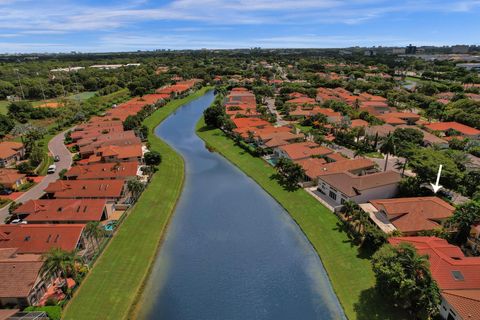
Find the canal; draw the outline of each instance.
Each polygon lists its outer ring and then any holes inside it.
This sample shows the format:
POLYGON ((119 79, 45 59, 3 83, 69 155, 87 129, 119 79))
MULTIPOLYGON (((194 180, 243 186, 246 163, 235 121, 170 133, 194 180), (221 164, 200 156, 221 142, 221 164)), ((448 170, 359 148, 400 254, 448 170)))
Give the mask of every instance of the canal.
POLYGON ((204 109, 215 99, 211 90, 206 95, 183 106, 156 128, 155 133, 178 151, 185 159, 186 173, 183 191, 142 296, 140 318, 147 319, 185 320, 282 319, 346 319, 335 295, 320 259, 300 229, 281 206, 252 180, 221 156, 206 149, 203 142, 195 133, 195 126, 204 109))

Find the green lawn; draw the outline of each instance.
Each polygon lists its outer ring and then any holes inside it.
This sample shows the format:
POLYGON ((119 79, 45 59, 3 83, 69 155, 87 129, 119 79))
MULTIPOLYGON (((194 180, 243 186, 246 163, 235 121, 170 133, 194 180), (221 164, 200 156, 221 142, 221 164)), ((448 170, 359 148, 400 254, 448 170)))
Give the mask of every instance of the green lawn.
POLYGON ((184 165, 182 157, 165 143, 156 137, 153 132, 154 128, 176 109, 187 102, 204 94, 210 88, 204 88, 186 98, 172 101, 144 121, 150 132, 149 139, 151 150, 159 151, 162 156, 162 163, 150 183, 129 215, 123 222, 118 231, 96 263, 65 310, 64 319, 113 319, 117 320, 128 318, 138 300, 144 282, 157 253, 158 247, 182 189, 184 174, 184 165))
POLYGON ((0 114, 6 115, 8 111, 7 106, 11 103, 8 101, 4 100, 0 100, 0 114))
POLYGON ((88 92, 84 92, 72 95, 68 97, 68 99, 73 100, 77 100, 82 101, 90 98, 94 96, 96 92, 97 91, 86 91, 88 92))
POLYGON ((338 218, 302 189, 292 192, 285 191, 278 183, 269 177, 274 173, 274 169, 261 159, 253 157, 237 146, 218 129, 210 130, 204 127, 203 119, 197 124, 197 133, 208 145, 225 157, 251 177, 283 206, 302 229, 321 258, 331 280, 334 289, 349 319, 360 319, 364 320, 381 319, 402 319, 398 311, 389 309, 383 298, 378 296, 373 288, 375 281, 369 258, 369 254, 361 251, 358 247, 352 244, 346 233, 341 231, 338 218))

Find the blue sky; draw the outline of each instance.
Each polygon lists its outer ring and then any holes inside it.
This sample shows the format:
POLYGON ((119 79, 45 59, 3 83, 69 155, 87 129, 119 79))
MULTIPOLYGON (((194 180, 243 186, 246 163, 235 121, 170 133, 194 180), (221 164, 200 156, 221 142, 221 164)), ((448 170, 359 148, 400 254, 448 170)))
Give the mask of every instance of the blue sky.
POLYGON ((293 47, 321 48, 359 46, 404 46, 410 43, 424 45, 479 44, 480 18, 480 0, 437 0, 287 0, 178 0, 170 1, 126 0, 122 1, 102 0, 0 0, 0 52, 66 52, 71 51, 94 52, 161 49, 236 48, 262 47, 266 48, 293 47))

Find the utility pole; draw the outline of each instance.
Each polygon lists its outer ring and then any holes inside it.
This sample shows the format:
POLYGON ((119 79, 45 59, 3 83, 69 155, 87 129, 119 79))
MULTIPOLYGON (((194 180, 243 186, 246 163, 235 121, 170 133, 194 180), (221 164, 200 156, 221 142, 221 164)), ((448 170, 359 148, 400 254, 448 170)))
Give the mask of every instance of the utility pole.
POLYGON ((18 81, 20 86, 22 97, 23 100, 25 100, 25 95, 23 89, 22 82, 21 84, 20 76, 18 70, 19 69, 14 69, 16 73, 18 81))

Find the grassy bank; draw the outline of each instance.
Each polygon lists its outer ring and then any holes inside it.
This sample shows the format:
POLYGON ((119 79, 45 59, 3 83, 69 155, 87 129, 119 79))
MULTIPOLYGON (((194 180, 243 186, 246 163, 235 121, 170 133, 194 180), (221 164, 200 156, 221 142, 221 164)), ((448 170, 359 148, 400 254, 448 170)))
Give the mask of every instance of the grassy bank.
POLYGON ((336 293, 349 319, 401 319, 397 311, 387 309, 388 303, 378 296, 373 288, 375 280, 369 259, 369 254, 361 251, 358 247, 352 244, 346 233, 342 231, 337 217, 302 189, 292 192, 285 191, 276 181, 269 177, 276 171, 260 158, 253 157, 237 146, 218 129, 207 129, 202 118, 197 125, 197 133, 213 150, 217 151, 251 177, 283 206, 302 229, 321 258, 336 293))
POLYGON ((183 99, 175 100, 155 112, 143 122, 149 129, 150 133, 149 137, 150 149, 160 152, 162 156, 162 163, 138 201, 88 275, 65 310, 64 319, 123 319, 127 318, 140 293, 141 289, 156 255, 158 247, 176 203, 181 192, 184 174, 184 166, 182 157, 154 135, 153 131, 155 127, 180 106, 204 94, 208 88, 205 88, 183 99))

